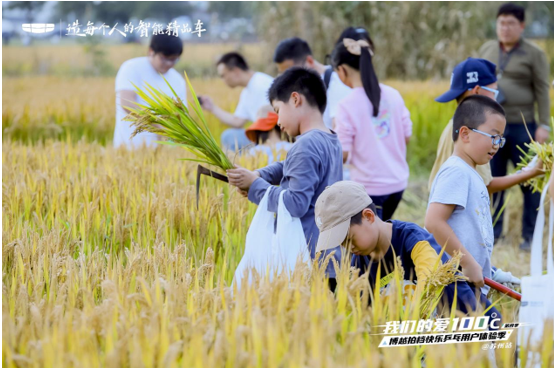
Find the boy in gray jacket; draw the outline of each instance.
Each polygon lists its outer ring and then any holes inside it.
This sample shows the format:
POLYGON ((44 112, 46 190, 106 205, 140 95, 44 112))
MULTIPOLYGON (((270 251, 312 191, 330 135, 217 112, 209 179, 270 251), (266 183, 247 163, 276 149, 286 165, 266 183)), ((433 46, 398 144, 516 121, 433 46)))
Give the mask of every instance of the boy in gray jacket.
MULTIPOLYGON (((275 163, 253 172, 239 167, 228 171, 229 183, 239 189, 252 202, 258 205, 270 185, 275 185, 268 199, 268 210, 277 214, 279 196, 282 191, 286 190, 283 197, 284 204, 292 217, 300 218, 312 259, 315 258, 315 250, 319 235, 319 231, 314 218, 314 211, 316 200, 325 188, 342 179, 342 150, 336 134, 325 126, 323 119, 326 103, 326 90, 320 76, 315 72, 299 67, 295 67, 288 70, 275 80, 269 91, 269 100, 279 117, 278 124, 282 131, 295 138, 295 142, 289 152, 285 161, 275 163)), ((333 263, 331 261, 326 270, 332 288, 336 276, 333 263)), ((335 251, 335 258, 340 265, 340 246, 328 251, 335 251)), ((325 259, 324 253, 320 259, 325 259)))

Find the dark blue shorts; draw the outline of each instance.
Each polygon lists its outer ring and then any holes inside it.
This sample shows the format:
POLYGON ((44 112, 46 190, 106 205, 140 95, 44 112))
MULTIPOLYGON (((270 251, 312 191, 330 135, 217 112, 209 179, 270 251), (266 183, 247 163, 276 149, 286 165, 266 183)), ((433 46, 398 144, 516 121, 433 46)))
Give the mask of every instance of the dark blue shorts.
POLYGON ((457 289, 456 308, 463 313, 468 314, 479 309, 481 311, 485 310, 487 311, 483 314, 489 317, 489 330, 498 330, 502 323, 502 317, 499 311, 494 307, 490 307, 492 303, 480 290, 475 288, 472 284, 465 281, 460 281, 448 285, 444 288, 442 301, 438 308, 447 308, 449 311, 454 298, 454 292, 456 287, 457 289), (492 326, 491 323, 494 319, 501 319, 492 326), (476 295, 477 292, 478 298, 476 295))

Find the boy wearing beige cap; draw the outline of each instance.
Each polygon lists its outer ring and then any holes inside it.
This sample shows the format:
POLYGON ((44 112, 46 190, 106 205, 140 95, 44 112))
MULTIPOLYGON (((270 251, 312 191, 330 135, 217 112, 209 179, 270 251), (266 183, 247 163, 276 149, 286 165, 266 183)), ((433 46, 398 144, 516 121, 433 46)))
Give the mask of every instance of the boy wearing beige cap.
MULTIPOLYGON (((315 219, 320 232, 316 252, 333 248, 340 244, 350 244, 350 251, 357 256, 356 264, 364 272, 368 271, 370 284, 374 289, 379 265, 381 266, 381 280, 386 279, 386 275, 394 271, 396 257, 400 257, 405 279, 417 284, 416 294, 424 288, 425 281, 439 258, 441 248, 430 233, 416 224, 394 220, 382 221, 376 214, 375 206, 362 185, 351 181, 340 181, 329 187, 320 194, 315 206, 315 219)), ((448 305, 452 305, 455 290, 457 287, 457 304, 460 311, 466 313, 477 309, 477 295, 465 281, 459 281, 444 288, 444 296, 448 305)), ((492 318, 501 318, 496 308, 492 307, 484 314, 492 318)), ((479 292, 480 304, 486 309, 492 304, 479 292)), ((448 262, 449 256, 444 252, 440 262, 448 262)))

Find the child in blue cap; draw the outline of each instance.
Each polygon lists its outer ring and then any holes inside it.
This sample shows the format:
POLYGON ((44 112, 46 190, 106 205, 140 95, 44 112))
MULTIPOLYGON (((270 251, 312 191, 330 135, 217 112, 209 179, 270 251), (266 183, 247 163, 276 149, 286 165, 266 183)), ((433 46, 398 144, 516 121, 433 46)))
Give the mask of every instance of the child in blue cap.
MULTIPOLYGON (((482 95, 496 100, 499 93, 495 71, 497 66, 488 60, 475 58, 469 58, 456 66, 453 71, 451 79, 451 89, 435 99, 437 102, 446 103, 456 99, 457 105, 470 95, 482 95)), ((476 170, 482 178, 490 195, 496 193, 525 182, 532 178, 543 174, 541 163, 515 174, 498 177, 492 177, 490 162, 483 165, 477 165, 476 170)), ((454 148, 454 143, 452 140, 452 118, 446 126, 439 140, 437 151, 437 156, 430 175, 428 186, 429 190, 442 164, 452 155, 454 148)))

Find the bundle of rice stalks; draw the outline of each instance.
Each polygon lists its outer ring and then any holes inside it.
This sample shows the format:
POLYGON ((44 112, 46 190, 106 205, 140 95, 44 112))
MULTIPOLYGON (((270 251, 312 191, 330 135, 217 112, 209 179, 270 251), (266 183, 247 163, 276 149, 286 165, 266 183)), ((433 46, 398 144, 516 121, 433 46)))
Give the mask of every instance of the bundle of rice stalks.
MULTIPOLYGON (((437 264, 428 276, 425 288, 418 304, 419 308, 419 312, 422 318, 428 318, 432 315, 440 300, 445 286, 446 286, 457 281, 466 280, 468 279, 460 273, 458 269, 462 255, 457 253, 443 264, 437 264)), ((452 305, 452 309, 456 309, 456 305, 452 305)), ((444 251, 444 248, 441 255, 444 251)))
POLYGON ((140 108, 128 108, 132 112, 123 120, 131 121, 136 128, 132 136, 144 131, 154 133, 165 137, 169 140, 159 143, 182 147, 193 153, 198 159, 183 159, 185 160, 203 163, 216 166, 224 170, 230 169, 234 167, 229 159, 222 150, 209 130, 199 102, 186 73, 185 78, 192 96, 191 106, 197 118, 193 117, 189 109, 179 97, 166 79, 164 79, 174 94, 174 98, 153 87, 147 83, 147 87, 143 90, 133 84, 137 93, 147 104, 137 104, 140 108))
MULTIPOLYGON (((535 160, 539 159, 542 161, 545 174, 531 179, 524 184, 531 186, 534 192, 542 192, 548 182, 549 182, 552 171, 554 159, 553 154, 554 156, 553 142, 548 142, 541 144, 535 141, 531 138, 531 143, 525 145, 527 148, 527 152, 518 146, 518 149, 522 152, 523 156, 520 156, 521 159, 517 166, 517 169, 523 169, 528 166, 535 164, 535 160)), ((551 119, 551 124, 554 130, 554 116, 551 119)))

